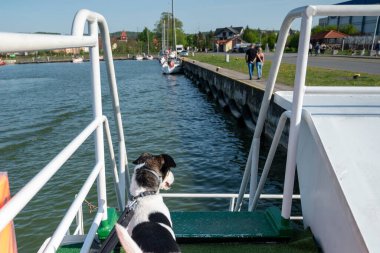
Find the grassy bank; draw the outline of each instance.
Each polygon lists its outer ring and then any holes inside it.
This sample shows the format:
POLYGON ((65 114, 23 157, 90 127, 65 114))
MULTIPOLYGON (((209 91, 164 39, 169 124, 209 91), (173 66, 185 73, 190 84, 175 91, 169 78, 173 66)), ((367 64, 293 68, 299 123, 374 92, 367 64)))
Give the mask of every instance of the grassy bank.
MULTIPOLYGON (((308 67, 307 72, 306 85, 311 86, 380 86, 380 75, 376 75, 361 73, 359 78, 355 79, 353 77, 356 73, 348 71, 334 70, 316 67, 308 67)), ((203 62, 244 73, 248 74, 247 66, 243 58, 230 55, 230 63, 225 62, 225 55, 207 54, 196 54, 194 57, 190 56, 190 58, 203 62)), ((293 64, 281 63, 280 70, 277 79, 277 83, 282 83, 286 85, 293 86, 295 74, 296 66, 293 64)), ((264 80, 268 78, 271 65, 271 61, 266 61, 263 68, 263 74, 264 80)))

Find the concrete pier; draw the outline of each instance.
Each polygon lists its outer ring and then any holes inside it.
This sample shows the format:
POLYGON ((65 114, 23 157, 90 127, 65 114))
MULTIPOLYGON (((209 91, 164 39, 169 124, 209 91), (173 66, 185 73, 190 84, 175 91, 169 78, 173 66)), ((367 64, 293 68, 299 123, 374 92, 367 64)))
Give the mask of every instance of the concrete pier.
MULTIPOLYGON (((248 80, 248 73, 246 74, 208 64, 185 58, 183 62, 184 74, 201 90, 206 93, 215 100, 224 110, 228 111, 239 121, 243 123, 253 132, 257 121, 265 88, 266 81, 262 80, 248 80)), ((276 129, 278 120, 284 110, 280 107, 272 102, 269 108, 266 123, 265 121, 264 132, 268 137, 272 138, 276 129)), ((286 148, 288 136, 288 129, 286 126, 280 144, 286 148)), ((275 92, 281 90, 291 90, 291 87, 280 84, 276 85, 275 92)))

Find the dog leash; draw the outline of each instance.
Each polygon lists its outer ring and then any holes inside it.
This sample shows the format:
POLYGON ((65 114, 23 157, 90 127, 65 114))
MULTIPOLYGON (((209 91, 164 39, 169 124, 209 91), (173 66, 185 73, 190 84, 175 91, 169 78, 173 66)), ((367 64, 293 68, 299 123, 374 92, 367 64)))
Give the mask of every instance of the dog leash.
MULTIPOLYGON (((126 228, 131 220, 134 214, 135 207, 138 199, 143 197, 157 194, 157 192, 155 191, 147 191, 141 193, 137 196, 132 196, 132 201, 128 204, 119 218, 117 222, 119 224, 126 228)), ((109 253, 113 251, 117 245, 119 241, 119 240, 116 233, 115 226, 111 231, 109 235, 103 243, 99 253, 109 253)))
MULTIPOLYGON (((115 227, 114 227, 106 239, 102 244, 102 246, 100 250, 99 249, 99 253, 108 253, 112 252, 115 248, 119 241, 119 240, 116 233, 115 227)), ((128 204, 119 218, 117 222, 119 224, 126 228, 131 220, 134 214, 134 208, 137 202, 137 199, 135 199, 128 204)))

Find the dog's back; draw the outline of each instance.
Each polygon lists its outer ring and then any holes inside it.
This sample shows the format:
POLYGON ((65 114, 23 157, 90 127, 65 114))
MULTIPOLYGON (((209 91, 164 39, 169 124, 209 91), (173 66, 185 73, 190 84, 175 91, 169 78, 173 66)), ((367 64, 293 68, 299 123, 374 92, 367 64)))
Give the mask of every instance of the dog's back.
POLYGON ((163 200, 162 196, 158 195, 152 195, 139 199, 136 204, 135 214, 128 226, 128 231, 132 238, 140 247, 145 252, 181 252, 175 240, 175 236, 172 228, 172 224, 169 211, 163 200))
POLYGON ((144 222, 140 223, 133 228, 131 237, 125 228, 118 224, 116 224, 116 231, 123 247, 127 253, 134 253, 151 252, 158 253, 181 252, 176 242, 171 228, 171 224, 166 216, 160 213, 152 213, 149 217, 149 221, 144 222))
POLYGON ((144 252, 166 253, 169 252, 181 252, 172 234, 170 224, 165 216, 159 213, 154 213, 149 216, 150 221, 141 223, 136 226, 133 230, 132 234, 132 238, 140 247, 144 252))

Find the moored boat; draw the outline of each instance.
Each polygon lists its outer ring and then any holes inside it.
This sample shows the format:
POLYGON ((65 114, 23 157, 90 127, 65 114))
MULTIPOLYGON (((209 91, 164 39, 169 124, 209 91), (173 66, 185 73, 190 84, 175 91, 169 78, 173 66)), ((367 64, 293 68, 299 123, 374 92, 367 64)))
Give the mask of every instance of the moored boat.
POLYGON ((182 61, 179 59, 169 59, 169 60, 164 62, 162 65, 162 70, 163 74, 177 74, 182 73, 183 69, 182 68, 182 61))
POLYGON ((141 55, 139 54, 134 56, 133 55, 133 59, 139 61, 143 60, 145 58, 141 55))
POLYGON ((155 58, 153 56, 148 54, 149 55, 146 55, 144 59, 148 60, 152 60, 155 58))
POLYGON ((161 58, 160 63, 161 61, 163 75, 164 74, 177 74, 182 73, 182 62, 178 57, 177 59, 176 42, 176 30, 175 26, 174 9, 174 0, 172 0, 172 21, 173 41, 173 50, 169 50, 166 54, 166 58, 161 58))
POLYGON ((83 63, 84 60, 83 57, 73 57, 72 59, 72 63, 83 63))

